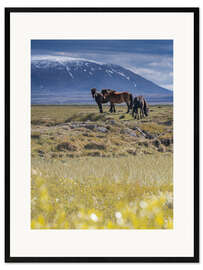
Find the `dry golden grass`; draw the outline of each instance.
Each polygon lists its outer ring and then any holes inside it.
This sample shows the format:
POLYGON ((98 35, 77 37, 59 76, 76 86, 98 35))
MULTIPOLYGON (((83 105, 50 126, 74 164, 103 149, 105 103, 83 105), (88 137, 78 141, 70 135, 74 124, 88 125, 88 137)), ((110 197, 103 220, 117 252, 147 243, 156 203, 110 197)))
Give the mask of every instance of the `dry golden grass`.
POLYGON ((121 106, 116 114, 99 114, 96 106, 32 106, 32 123, 31 146, 32 151, 31 192, 31 229, 173 229, 173 182, 172 175, 173 167, 172 140, 173 136, 172 117, 172 106, 151 107, 150 116, 139 121, 132 119, 131 115, 124 114, 126 108, 121 106), (108 130, 104 132, 96 128, 80 126, 72 128, 70 123, 89 123, 108 130), (138 131, 134 129, 135 126, 156 137, 150 139, 145 137, 138 131), (114 120, 113 124, 109 121, 114 120))
POLYGON ((51 162, 35 160, 32 161, 32 228, 109 228, 109 226, 113 228, 145 229, 171 228, 173 215, 172 206, 173 201, 172 166, 172 154, 156 154, 156 157, 145 155, 132 157, 132 156, 120 158, 86 158, 72 159, 63 164, 59 161, 51 162), (117 216, 121 217, 117 221, 117 216), (40 218, 44 221, 40 223, 40 218))

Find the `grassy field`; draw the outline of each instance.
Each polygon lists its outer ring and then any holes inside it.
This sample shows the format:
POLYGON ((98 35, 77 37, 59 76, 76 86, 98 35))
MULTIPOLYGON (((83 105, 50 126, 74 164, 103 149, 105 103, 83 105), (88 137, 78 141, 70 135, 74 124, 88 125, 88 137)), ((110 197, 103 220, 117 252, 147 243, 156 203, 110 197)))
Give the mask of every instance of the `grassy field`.
POLYGON ((173 223, 173 107, 168 105, 150 106, 150 116, 141 120, 134 120, 130 114, 125 114, 126 107, 117 105, 117 113, 113 114, 108 113, 108 108, 104 107, 105 113, 99 114, 97 106, 32 106, 31 153, 32 157, 31 186, 31 210, 32 220, 31 225, 32 229, 173 229, 173 223))

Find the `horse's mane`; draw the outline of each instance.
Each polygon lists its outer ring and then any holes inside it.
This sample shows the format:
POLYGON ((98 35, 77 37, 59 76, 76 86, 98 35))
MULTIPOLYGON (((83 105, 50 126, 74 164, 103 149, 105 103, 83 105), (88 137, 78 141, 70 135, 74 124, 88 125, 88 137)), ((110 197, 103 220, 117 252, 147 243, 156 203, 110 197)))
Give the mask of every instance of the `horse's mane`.
POLYGON ((111 94, 112 93, 116 93, 116 90, 110 90, 109 88, 111 94))
POLYGON ((115 93, 116 91, 117 90, 107 89, 102 89, 102 92, 106 91, 108 94, 115 93))

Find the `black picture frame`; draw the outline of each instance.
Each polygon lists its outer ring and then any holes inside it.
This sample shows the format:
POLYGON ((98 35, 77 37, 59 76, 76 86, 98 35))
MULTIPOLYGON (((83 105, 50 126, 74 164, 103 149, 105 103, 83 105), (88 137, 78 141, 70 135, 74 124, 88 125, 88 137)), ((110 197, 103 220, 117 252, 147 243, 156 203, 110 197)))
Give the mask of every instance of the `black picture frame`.
POLYGON ((147 263, 162 262, 168 263, 183 262, 199 262, 199 8, 122 8, 20 8, 10 7, 5 9, 5 262, 52 262, 85 263, 89 262, 96 263, 130 263, 143 262, 147 263), (164 13, 168 12, 183 13, 194 13, 194 256, 192 257, 12 257, 10 254, 10 14, 19 12, 29 13, 38 12, 42 13, 51 12, 82 12, 118 12, 122 13, 135 12, 143 12, 147 13, 156 12, 164 13))

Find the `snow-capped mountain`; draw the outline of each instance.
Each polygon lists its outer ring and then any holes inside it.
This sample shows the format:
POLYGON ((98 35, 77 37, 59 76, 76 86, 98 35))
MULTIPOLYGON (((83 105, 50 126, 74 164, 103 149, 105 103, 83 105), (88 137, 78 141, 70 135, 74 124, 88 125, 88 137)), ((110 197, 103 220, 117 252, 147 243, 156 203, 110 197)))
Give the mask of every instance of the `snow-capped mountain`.
POLYGON ((171 102, 173 97, 173 92, 159 86, 154 83, 123 67, 118 65, 101 63, 89 60, 64 57, 46 56, 37 56, 32 57, 31 68, 31 82, 32 104, 52 104, 75 103, 93 103, 90 91, 91 88, 96 88, 99 90, 106 88, 114 89, 120 91, 128 91, 135 95, 144 95, 149 101, 160 101, 171 102))

